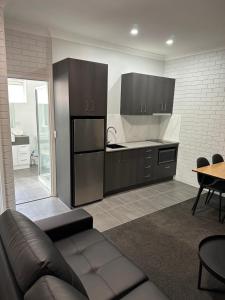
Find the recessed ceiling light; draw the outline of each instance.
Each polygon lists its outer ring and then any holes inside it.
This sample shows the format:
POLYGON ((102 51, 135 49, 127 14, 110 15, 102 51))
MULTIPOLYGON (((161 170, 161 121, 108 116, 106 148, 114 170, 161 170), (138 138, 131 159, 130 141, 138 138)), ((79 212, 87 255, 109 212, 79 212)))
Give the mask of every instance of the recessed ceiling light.
POLYGON ((135 26, 130 30, 130 34, 134 36, 138 35, 139 32, 137 26, 135 26))
POLYGON ((174 39, 171 38, 167 40, 166 43, 166 44, 170 46, 174 44, 174 39))

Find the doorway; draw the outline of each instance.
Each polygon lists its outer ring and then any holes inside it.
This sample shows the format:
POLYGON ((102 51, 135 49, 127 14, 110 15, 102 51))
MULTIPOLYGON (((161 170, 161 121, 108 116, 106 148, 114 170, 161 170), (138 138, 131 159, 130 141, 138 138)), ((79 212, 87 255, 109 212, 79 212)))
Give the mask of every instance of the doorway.
POLYGON ((48 197, 52 195, 51 186, 51 152, 50 137, 49 114, 49 103, 48 82, 44 81, 29 80, 9 78, 8 84, 10 119, 13 160, 14 179, 15 183, 15 194, 16 204, 20 204, 48 197))

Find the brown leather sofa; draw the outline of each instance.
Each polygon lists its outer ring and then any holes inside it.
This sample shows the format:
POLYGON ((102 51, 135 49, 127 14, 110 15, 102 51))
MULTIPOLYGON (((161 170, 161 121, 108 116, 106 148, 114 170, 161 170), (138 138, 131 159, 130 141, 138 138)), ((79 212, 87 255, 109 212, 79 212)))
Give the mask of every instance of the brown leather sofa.
POLYGON ((98 231, 93 228, 93 218, 83 210, 79 209, 34 223, 18 212, 9 209, 0 216, 0 300, 18 300, 22 299, 29 300, 97 300, 117 299, 130 300, 164 300, 168 299, 146 276, 141 270, 128 259, 98 231))

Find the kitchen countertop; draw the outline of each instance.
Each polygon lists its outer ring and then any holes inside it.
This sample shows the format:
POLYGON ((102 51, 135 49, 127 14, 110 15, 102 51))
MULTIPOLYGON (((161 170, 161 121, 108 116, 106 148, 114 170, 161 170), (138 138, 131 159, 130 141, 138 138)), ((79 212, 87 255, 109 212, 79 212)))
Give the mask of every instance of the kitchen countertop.
POLYGON ((151 147, 157 147, 161 146, 170 145, 176 146, 180 143, 177 142, 164 140, 154 139, 150 139, 152 140, 140 141, 133 142, 119 143, 115 143, 122 146, 124 146, 124 148, 118 148, 114 149, 108 148, 106 145, 106 152, 111 152, 128 150, 133 149, 151 147))

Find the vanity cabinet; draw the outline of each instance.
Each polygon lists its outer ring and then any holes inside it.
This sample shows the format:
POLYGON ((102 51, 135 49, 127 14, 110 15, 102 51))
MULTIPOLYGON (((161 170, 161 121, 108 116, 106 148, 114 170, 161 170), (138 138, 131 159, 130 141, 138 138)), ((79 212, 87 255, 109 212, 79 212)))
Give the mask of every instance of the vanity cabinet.
POLYGON ((173 103, 175 83, 175 79, 135 73, 122 74, 121 85, 121 115, 142 115, 165 114, 172 113, 173 107, 173 103))
POLYGON ((14 170, 21 169, 30 168, 30 145, 29 145, 25 144, 27 145, 13 145, 12 148, 13 164, 13 168, 14 170))

